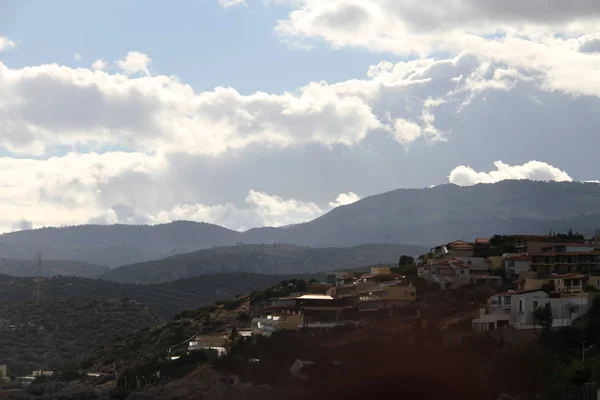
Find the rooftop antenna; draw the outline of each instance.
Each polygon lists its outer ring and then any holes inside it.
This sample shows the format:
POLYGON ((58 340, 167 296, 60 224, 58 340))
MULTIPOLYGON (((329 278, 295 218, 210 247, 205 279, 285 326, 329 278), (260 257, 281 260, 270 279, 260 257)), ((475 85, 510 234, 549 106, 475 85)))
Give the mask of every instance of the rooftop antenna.
POLYGON ((38 305, 40 305, 44 299, 44 295, 42 285, 43 280, 42 275, 42 252, 38 251, 36 258, 36 276, 34 279, 34 283, 33 302, 38 305))

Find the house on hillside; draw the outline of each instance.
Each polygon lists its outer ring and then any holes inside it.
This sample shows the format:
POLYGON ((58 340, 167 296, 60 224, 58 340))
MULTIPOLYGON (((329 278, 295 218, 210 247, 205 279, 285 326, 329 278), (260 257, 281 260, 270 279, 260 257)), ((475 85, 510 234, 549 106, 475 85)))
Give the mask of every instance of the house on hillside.
POLYGON ((521 277, 530 272, 531 267, 530 256, 526 253, 505 253, 502 257, 503 266, 507 277, 521 277))
POLYGON ((456 257, 456 260, 460 261, 469 268, 470 283, 474 285, 479 285, 491 283, 500 283, 501 277, 493 274, 494 268, 492 262, 488 258, 482 257, 456 257))
POLYGON ((541 289, 534 289, 530 290, 521 290, 504 292, 494 295, 489 298, 485 308, 480 309, 480 315, 472 320, 473 329, 479 331, 490 331, 506 327, 517 329, 532 329, 539 325, 534 316, 534 311, 538 308, 550 304, 552 312, 554 327, 570 326, 574 320, 584 315, 591 305, 592 297, 585 294, 580 294, 576 296, 563 296, 559 293, 550 293, 541 289))
POLYGON ((303 293, 299 293, 284 297, 269 299, 270 305, 262 309, 262 317, 252 319, 252 329, 254 334, 269 335, 276 331, 283 330, 291 330, 304 328, 317 329, 325 329, 348 324, 348 320, 344 318, 343 312, 345 308, 345 300, 330 295, 303 293))
POLYGON ((548 235, 517 234, 513 235, 507 235, 508 242, 512 243, 517 253, 527 253, 540 251, 542 247, 552 242, 552 238, 548 235))
POLYGON ((573 294, 577 295, 584 292, 586 286, 591 286, 600 290, 600 276, 594 276, 577 273, 571 273, 569 274, 553 275, 547 278, 526 278, 516 281, 518 291, 519 290, 545 289, 558 292, 565 296, 573 294))
POLYGON ((589 273, 600 273, 600 245, 573 243, 554 243, 550 245, 543 246, 539 252, 530 252, 531 262, 531 270, 535 272, 538 277, 548 277, 554 273, 560 274, 580 272, 589 273))
POLYGON ((391 281, 390 282, 378 284, 377 286, 359 291, 358 311, 361 319, 372 321, 379 321, 383 322, 388 320, 389 316, 393 315, 401 309, 408 306, 417 300, 417 295, 416 288, 411 284, 398 283, 391 281))
POLYGON ((198 335, 192 340, 188 344, 187 351, 188 355, 191 352, 212 350, 216 352, 219 357, 224 356, 227 352, 225 347, 226 339, 226 335, 206 336, 202 335, 198 335))
POLYGON ((429 259, 426 265, 422 265, 417 268, 417 275, 431 283, 438 283, 442 289, 457 289, 468 284, 479 285, 489 283, 499 283, 502 277, 492 275, 492 265, 487 259, 479 257, 458 257, 450 259, 429 259))
POLYGON ((469 257, 473 256, 475 246, 471 243, 463 240, 455 240, 455 241, 448 243, 444 245, 440 245, 430 249, 435 258, 445 258, 449 259, 457 257, 469 257))

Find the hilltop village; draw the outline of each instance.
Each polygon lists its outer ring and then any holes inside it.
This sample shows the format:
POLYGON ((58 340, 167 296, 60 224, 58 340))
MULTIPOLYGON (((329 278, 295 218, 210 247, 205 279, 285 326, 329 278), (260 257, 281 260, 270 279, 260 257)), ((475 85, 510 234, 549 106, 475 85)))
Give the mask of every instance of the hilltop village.
POLYGON ((538 319, 548 318, 540 310, 546 309, 551 311, 552 327, 567 327, 587 312, 595 295, 600 289, 600 242, 596 236, 585 238, 581 235, 570 233, 555 235, 512 235, 478 238, 473 241, 458 240, 438 246, 415 260, 407 256, 401 257, 398 266, 371 266, 369 273, 339 272, 328 274, 326 282, 308 284, 306 291, 269 299, 268 305, 260 310, 261 316, 252 320, 252 333, 266 335, 282 329, 319 329, 370 322, 391 322, 404 320, 408 317, 418 318, 428 307, 427 301, 433 292, 440 291, 468 292, 483 287, 492 293, 480 304, 472 304, 471 314, 471 328, 476 331, 491 331, 504 328, 523 330, 534 329, 545 322, 538 319))

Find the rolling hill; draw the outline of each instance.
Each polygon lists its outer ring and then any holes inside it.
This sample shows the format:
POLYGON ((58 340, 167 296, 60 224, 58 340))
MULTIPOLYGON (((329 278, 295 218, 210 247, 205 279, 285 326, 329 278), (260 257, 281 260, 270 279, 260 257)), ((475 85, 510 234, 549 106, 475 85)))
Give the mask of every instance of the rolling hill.
POLYGON ((299 274, 316 273, 334 270, 359 268, 374 264, 396 263, 401 253, 414 256, 424 252, 426 248, 408 245, 384 244, 372 244, 350 247, 312 248, 289 245, 243 245, 202 250, 158 260, 118 267, 101 276, 102 279, 123 282, 144 284, 165 282, 207 274, 247 272, 261 274, 299 274))
POLYGON ((424 189, 401 189, 365 198, 355 203, 337 208, 313 221, 277 228, 254 228, 242 233, 211 224, 180 221, 157 226, 138 226, 116 225, 108 226, 90 225, 60 228, 47 228, 17 232, 0 235, 0 255, 7 258, 28 258, 40 248, 44 253, 44 258, 84 261, 113 267, 147 261, 219 246, 231 246, 241 243, 249 244, 282 243, 316 247, 349 246, 372 243, 405 243, 429 246, 460 238, 489 237, 494 234, 513 233, 546 233, 551 227, 555 232, 570 229, 588 234, 600 227, 600 185, 593 183, 563 182, 540 182, 520 180, 463 187, 450 184, 424 189))
POLYGON ((125 299, 87 299, 55 300, 38 306, 31 303, 17 303, 1 302, 0 307, 0 364, 6 364, 10 374, 25 375, 36 369, 56 369, 102 345, 109 343, 119 337, 132 334, 142 329, 154 326, 163 322, 139 302, 125 299))
MULTIPOLYGON (((48 277, 63 275, 64 276, 74 276, 90 278, 96 277, 109 271, 108 267, 89 263, 81 261, 59 260, 43 260, 41 272, 41 276, 48 277)), ((28 277, 38 276, 37 267, 37 262, 32 259, 0 259, 0 274, 4 274, 13 276, 28 277)))
MULTIPOLYGON (((184 310, 189 310, 212 304, 215 300, 232 298, 238 294, 250 292, 268 287, 287 279, 302 277, 307 280, 313 277, 321 278, 317 275, 302 276, 298 275, 264 275, 244 273, 238 274, 215 274, 175 281, 157 285, 138 285, 75 277, 56 277, 43 280, 42 285, 45 301, 78 299, 85 298, 129 298, 142 304, 155 314, 165 320, 169 320, 176 314, 184 310)), ((3 303, 12 303, 27 302, 31 300, 34 288, 34 282, 32 278, 15 277, 0 275, 0 295, 3 303)))
POLYGON ((87 225, 59 228, 50 227, 32 230, 21 231, 0 235, 0 256, 7 258, 30 258, 39 251, 43 252, 44 259, 53 259, 83 261, 112 267, 141 261, 158 259, 205 248, 235 244, 240 241, 241 233, 211 224, 179 221, 168 224, 154 226, 136 225, 87 225))

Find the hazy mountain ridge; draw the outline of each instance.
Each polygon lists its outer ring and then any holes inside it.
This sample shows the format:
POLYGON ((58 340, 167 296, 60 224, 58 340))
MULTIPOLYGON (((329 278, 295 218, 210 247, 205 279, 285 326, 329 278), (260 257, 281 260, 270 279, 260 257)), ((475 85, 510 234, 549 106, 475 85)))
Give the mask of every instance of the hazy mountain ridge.
POLYGON ((238 243, 241 233, 212 224, 183 221, 177 221, 172 223, 152 226, 146 225, 84 225, 58 228, 52 227, 9 233, 0 235, 0 255, 6 258, 33 258, 37 252, 41 250, 45 259, 58 259, 84 261, 112 267, 142 261, 158 259, 214 246, 222 246, 238 243))
POLYGON ((255 228, 242 233, 211 224, 180 221, 157 226, 91 225, 62 228, 46 228, 0 235, 0 255, 7 258, 30 258, 40 248, 48 259, 78 260, 113 266, 125 265, 220 246, 230 246, 238 244, 286 243, 313 247, 350 246, 368 243, 405 243, 429 246, 461 237, 468 239, 478 236, 487 237, 497 233, 543 233, 551 229, 556 231, 570 229, 588 234, 600 227, 600 185, 595 183, 561 182, 540 182, 520 180, 463 187, 450 184, 424 189, 401 189, 365 198, 355 203, 337 208, 313 221, 277 228, 255 228))
POLYGON ((118 267, 101 276, 102 279, 123 282, 144 284, 165 282, 202 275, 221 273, 294 274, 316 273, 340 269, 353 269, 380 263, 396 263, 401 253, 415 256, 425 251, 425 247, 396 244, 371 244, 349 247, 312 248, 289 245, 242 245, 202 250, 158 260, 118 267))

